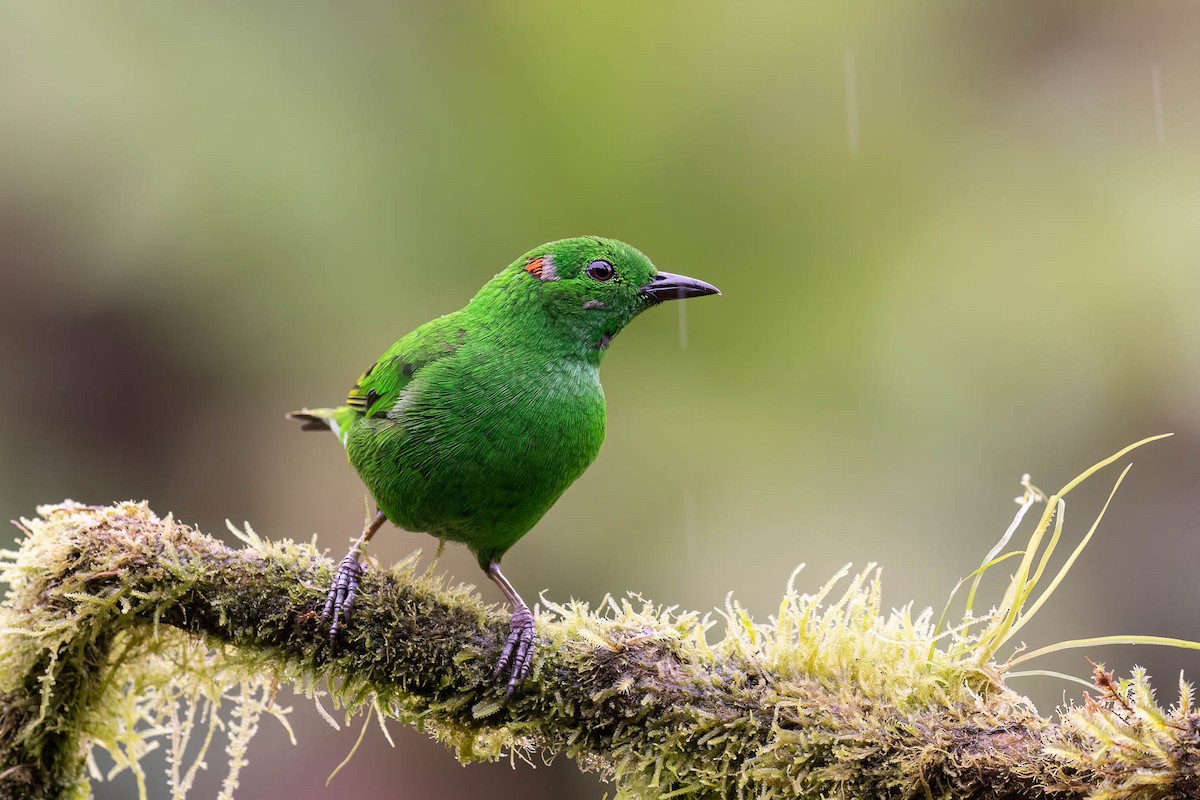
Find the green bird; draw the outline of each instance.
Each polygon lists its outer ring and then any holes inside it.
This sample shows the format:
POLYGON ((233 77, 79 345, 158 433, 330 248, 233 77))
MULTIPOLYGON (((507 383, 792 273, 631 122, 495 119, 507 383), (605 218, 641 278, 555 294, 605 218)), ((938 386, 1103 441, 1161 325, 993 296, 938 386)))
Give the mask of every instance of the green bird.
POLYGON ((663 301, 720 293, 714 286, 688 277, 658 271, 647 257, 629 244, 591 235, 547 243, 528 252, 490 280, 464 308, 421 325, 391 346, 354 384, 343 407, 294 411, 287 416, 304 422, 304 430, 331 430, 345 447, 349 459, 379 508, 339 566, 324 608, 333 643, 349 619, 364 568, 362 549, 384 522, 465 544, 513 606, 509 636, 494 672, 498 677, 508 670, 507 695, 528 675, 536 632, 532 612, 499 569, 502 556, 531 529, 596 457, 605 434, 606 408, 598 370, 613 338, 640 312, 663 301))

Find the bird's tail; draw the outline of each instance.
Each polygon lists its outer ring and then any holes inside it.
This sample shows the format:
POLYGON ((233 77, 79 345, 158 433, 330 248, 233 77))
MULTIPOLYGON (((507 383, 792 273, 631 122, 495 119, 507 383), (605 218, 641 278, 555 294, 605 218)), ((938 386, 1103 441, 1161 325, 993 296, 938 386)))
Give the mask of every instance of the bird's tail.
POLYGON ((347 406, 334 408, 310 409, 306 408, 287 413, 285 418, 302 422, 302 430, 331 430, 345 446, 348 431, 356 413, 354 409, 347 406))

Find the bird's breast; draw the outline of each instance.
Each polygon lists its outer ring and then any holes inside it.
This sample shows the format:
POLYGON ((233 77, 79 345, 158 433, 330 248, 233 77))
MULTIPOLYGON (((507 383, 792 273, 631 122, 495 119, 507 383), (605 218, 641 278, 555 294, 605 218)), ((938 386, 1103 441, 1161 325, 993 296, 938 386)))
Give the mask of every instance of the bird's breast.
POLYGON ((581 362, 551 362, 515 354, 505 358, 473 359, 452 369, 433 364, 408 386, 391 414, 366 432, 350 447, 352 461, 386 515, 403 526, 475 545, 481 536, 498 541, 514 540, 524 534, 596 457, 605 434, 605 404, 596 366, 581 362))

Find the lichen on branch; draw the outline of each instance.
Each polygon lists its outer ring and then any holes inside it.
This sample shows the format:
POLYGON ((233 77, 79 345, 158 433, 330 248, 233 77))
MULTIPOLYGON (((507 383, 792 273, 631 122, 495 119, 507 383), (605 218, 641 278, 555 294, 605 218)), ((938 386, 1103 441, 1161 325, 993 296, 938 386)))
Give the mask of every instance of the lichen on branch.
MULTIPOLYGON (((334 652, 318 613, 335 565, 310 544, 263 540, 247 528, 239 550, 132 502, 97 508, 67 502, 39 509, 39 518, 21 521, 26 537, 0 568, 9 590, 0 612, 0 798, 85 798, 98 771, 90 754, 98 747, 135 775, 153 736, 165 739, 173 793, 185 796, 201 758, 185 754, 206 746, 219 709, 229 721, 228 770, 222 796, 232 798, 248 743, 264 714, 287 720, 273 698, 279 684, 329 698, 346 715, 369 710, 417 727, 449 745, 463 761, 543 753, 564 755, 616 782, 619 797, 1116 798, 1200 797, 1200 719, 1191 707, 1189 685, 1171 710, 1159 708, 1143 674, 1123 682, 1098 669, 1096 695, 1052 722, 1004 683, 1005 668, 989 657, 1021 619, 1043 569, 1027 569, 994 610, 941 631, 931 612, 883 611, 878 570, 844 571, 812 594, 798 592, 790 581, 776 617, 758 624, 737 604, 728 601, 719 622, 629 598, 593 610, 580 603, 548 606, 539 619, 535 674, 508 704, 490 672, 507 632, 507 614, 483 605, 474 594, 415 568, 415 559, 367 573, 349 634, 334 652)), ((1062 492, 1038 527, 1061 534, 1062 492)))

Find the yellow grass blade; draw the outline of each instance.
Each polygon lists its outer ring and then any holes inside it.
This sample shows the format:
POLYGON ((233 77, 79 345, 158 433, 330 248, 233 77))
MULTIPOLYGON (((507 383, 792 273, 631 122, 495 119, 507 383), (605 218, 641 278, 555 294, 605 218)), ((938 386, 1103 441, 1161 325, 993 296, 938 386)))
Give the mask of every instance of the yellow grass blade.
POLYGON ((1040 608, 1061 583, 1091 539, 1097 529, 1118 489, 1131 468, 1133 464, 1129 464, 1121 473, 1114 485, 1104 505, 1094 521, 1091 527, 1061 568, 1058 573, 1045 590, 1021 617, 1009 632, 1010 637, 1016 633, 1040 608))
MULTIPOLYGON (((975 644, 977 656, 981 662, 992 658, 1000 647, 1012 636, 1019 620, 1028 620, 1033 614, 1021 612, 1058 540, 1065 515, 1065 503, 1062 498, 1086 479, 1141 446, 1174 435, 1167 433, 1145 438, 1126 447, 1082 472, 1055 494, 1047 499, 1047 507, 1030 538, 1025 554, 996 611, 996 622, 987 630, 981 633, 975 644), (1049 527, 1050 520, 1058 516, 1055 531, 1032 579, 1030 571, 1049 527)), ((1061 570, 1051 588, 1056 588, 1066 574, 1061 570)), ((1069 562, 1074 564, 1074 555, 1069 562)))
POLYGON ((1005 679, 1031 677, 1049 677, 1056 678, 1079 684, 1087 688, 1091 689, 1095 688, 1094 684, 1081 678, 1069 674, 1051 670, 1042 670, 1028 670, 1005 672, 1005 679))
POLYGON ((1166 646, 1192 650, 1200 650, 1200 642, 1168 637, 1144 635, 1112 635, 1068 640, 1033 650, 1022 654, 1003 665, 1002 669, 1006 670, 1016 665, 1041 656, 1065 650, 1106 645, 1147 645, 1166 646))
POLYGON ((1064 496, 1096 472, 1121 458, 1130 452, 1151 442, 1174 436, 1173 433, 1166 433, 1145 438, 1124 448, 1113 455, 1094 465, 1082 473, 1060 490, 1058 496, 1064 496))
MULTIPOLYGON (((1023 520, 1029 508, 1037 502, 1045 499, 1044 495, 1029 483, 1029 475, 1024 475, 1021 483, 1027 489, 1021 501, 1021 505, 1013 520, 1001 538, 983 559, 985 565, 993 560, 1008 543, 1023 520)), ((976 576, 968 596, 966 607, 967 613, 972 611, 977 590, 986 566, 975 572, 976 576)))
POLYGON ((997 620, 993 626, 982 634, 977 642, 978 657, 980 662, 990 660, 1004 640, 1007 631, 1015 621, 1016 615, 1020 609, 1020 598, 1028 579, 1029 572, 1033 561, 1052 519, 1062 504, 1058 495, 1052 495, 1047 501, 1047 507, 1030 539, 1023 558, 1006 591, 996 612, 997 620))
MULTIPOLYGON (((1065 501, 1060 497, 1056 514, 1055 528, 1050 540, 1044 550, 1038 566, 1031 579, 1027 581, 1021 592, 1018 604, 1022 608, 1035 587, 1040 580, 1050 559, 1054 552, 1060 540, 1065 520, 1065 501)), ((1010 628, 1008 636, 1013 632, 1010 628)))
MULTIPOLYGON (((934 640, 931 644, 931 653, 930 658, 932 658, 932 650, 941 634, 947 615, 956 595, 966 581, 974 576, 977 584, 983 573, 991 567, 1013 557, 1023 555, 1025 551, 1012 551, 986 562, 971 573, 960 579, 950 594, 936 625, 934 629, 934 640)), ((967 611, 971 608, 968 604, 967 611)))

